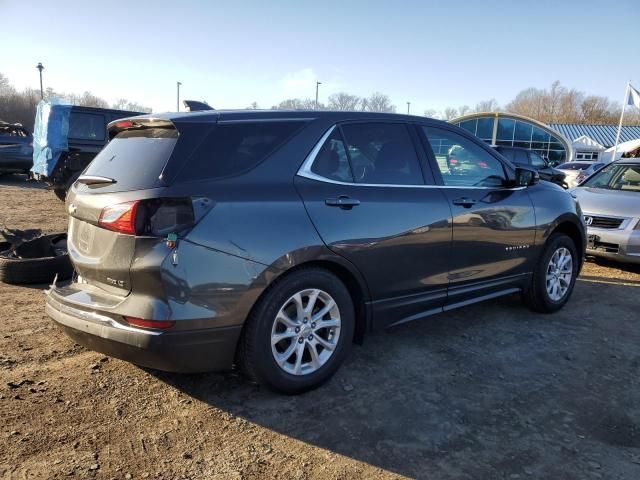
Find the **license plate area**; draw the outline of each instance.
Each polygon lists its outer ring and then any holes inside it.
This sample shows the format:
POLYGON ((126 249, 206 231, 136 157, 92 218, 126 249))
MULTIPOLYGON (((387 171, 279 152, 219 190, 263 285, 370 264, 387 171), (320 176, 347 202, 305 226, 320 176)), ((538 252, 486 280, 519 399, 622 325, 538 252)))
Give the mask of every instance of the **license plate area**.
POLYGON ((92 248, 95 232, 95 227, 88 223, 82 222, 78 222, 78 242, 77 244, 79 249, 82 253, 89 254, 91 251, 91 246, 92 248))

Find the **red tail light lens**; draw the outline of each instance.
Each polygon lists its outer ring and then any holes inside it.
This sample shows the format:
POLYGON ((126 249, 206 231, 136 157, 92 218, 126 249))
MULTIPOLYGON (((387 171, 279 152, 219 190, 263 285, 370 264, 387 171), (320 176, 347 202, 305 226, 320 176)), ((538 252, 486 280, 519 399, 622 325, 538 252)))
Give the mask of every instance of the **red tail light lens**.
POLYGON ((175 321, 163 320, 156 320, 142 319, 134 317, 124 317, 126 322, 133 326, 145 328, 160 329, 169 329, 175 325, 175 321))
MULTIPOLYGON (((169 234, 176 234, 192 228, 196 222, 192 198, 164 198, 133 201, 109 206, 103 209, 98 222, 101 227, 117 232, 131 235, 165 237, 169 234)), ((203 212, 210 208, 209 203, 204 203, 203 212)))
POLYGON ((139 201, 133 201, 105 207, 102 211, 98 222, 101 227, 121 233, 132 235, 136 235, 136 213, 139 205, 139 201))

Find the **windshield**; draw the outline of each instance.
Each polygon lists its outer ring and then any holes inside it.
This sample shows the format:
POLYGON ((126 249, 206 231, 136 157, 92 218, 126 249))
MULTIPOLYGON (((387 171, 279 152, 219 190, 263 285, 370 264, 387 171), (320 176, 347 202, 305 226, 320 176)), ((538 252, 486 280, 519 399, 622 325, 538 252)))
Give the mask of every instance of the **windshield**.
POLYGON ((640 164, 614 164, 604 168, 584 182, 581 186, 614 190, 623 190, 636 191, 640 192, 640 164))

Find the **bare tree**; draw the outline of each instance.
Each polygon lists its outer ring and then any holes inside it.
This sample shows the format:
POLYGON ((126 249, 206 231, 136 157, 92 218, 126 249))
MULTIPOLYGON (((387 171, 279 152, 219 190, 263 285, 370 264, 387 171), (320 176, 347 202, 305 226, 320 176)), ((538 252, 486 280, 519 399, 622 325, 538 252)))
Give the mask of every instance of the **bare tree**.
POLYGON ((147 113, 151 113, 152 109, 144 106, 135 102, 132 102, 126 99, 122 98, 111 105, 113 109, 123 110, 135 112, 147 113))
POLYGON ((380 112, 395 113, 396 109, 396 106, 392 104, 390 98, 386 95, 379 92, 375 92, 362 101, 362 109, 367 111, 374 112, 380 112))
POLYGON ((245 109, 255 110, 259 109, 259 106, 257 102, 255 101, 254 101, 245 109))
POLYGON ((427 117, 434 118, 438 118, 438 114, 436 110, 434 109, 425 109, 423 113, 424 116, 427 117))
POLYGON ((463 116, 471 112, 471 108, 467 105, 463 105, 458 108, 458 116, 463 116))
MULTIPOLYGON (((289 99, 282 101, 277 105, 272 107, 272 109, 297 110, 314 110, 316 106, 315 104, 315 100, 307 98, 308 99, 301 99, 296 98, 292 99, 289 99)), ((319 110, 325 109, 325 105, 319 102, 318 107, 319 110)))
POLYGON ((618 111, 614 103, 605 97, 592 95, 584 97, 580 106, 581 116, 580 121, 587 123, 608 123, 615 122, 615 119, 619 117, 618 111))
POLYGON ((450 107, 448 107, 443 110, 442 114, 442 118, 448 121, 458 116, 458 112, 456 108, 450 107))
POLYGON ((359 96, 350 94, 343 92, 339 92, 329 96, 328 108, 333 110, 352 111, 360 110, 362 106, 362 100, 359 96))
POLYGON ((477 103, 475 108, 475 112, 490 112, 499 111, 499 106, 497 101, 493 98, 481 101, 477 103))
POLYGON ((15 93, 15 89, 11 86, 7 77, 1 73, 0 74, 0 95, 6 95, 10 93, 15 93))

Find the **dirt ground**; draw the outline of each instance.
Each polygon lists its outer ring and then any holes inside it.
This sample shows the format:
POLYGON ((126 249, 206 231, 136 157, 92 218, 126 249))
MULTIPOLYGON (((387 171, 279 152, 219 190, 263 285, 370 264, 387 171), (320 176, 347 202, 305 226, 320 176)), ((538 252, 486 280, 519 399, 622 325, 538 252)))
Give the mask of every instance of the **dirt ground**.
MULTIPOLYGON (((332 478, 517 479, 636 479, 640 478, 640 343, 638 299, 640 292, 640 269, 611 264, 588 262, 567 308, 554 315, 534 315, 522 307, 515 296, 488 302, 367 336, 363 346, 355 346, 347 362, 327 385, 303 396, 285 397, 265 391, 233 374, 179 375, 151 371, 80 348, 63 335, 45 315, 43 289, 0 285, 0 478, 128 478, 197 479, 332 478)), ((67 230, 63 206, 50 191, 28 186, 16 178, 0 180, 0 226, 16 228, 38 227, 50 232, 67 230)))

